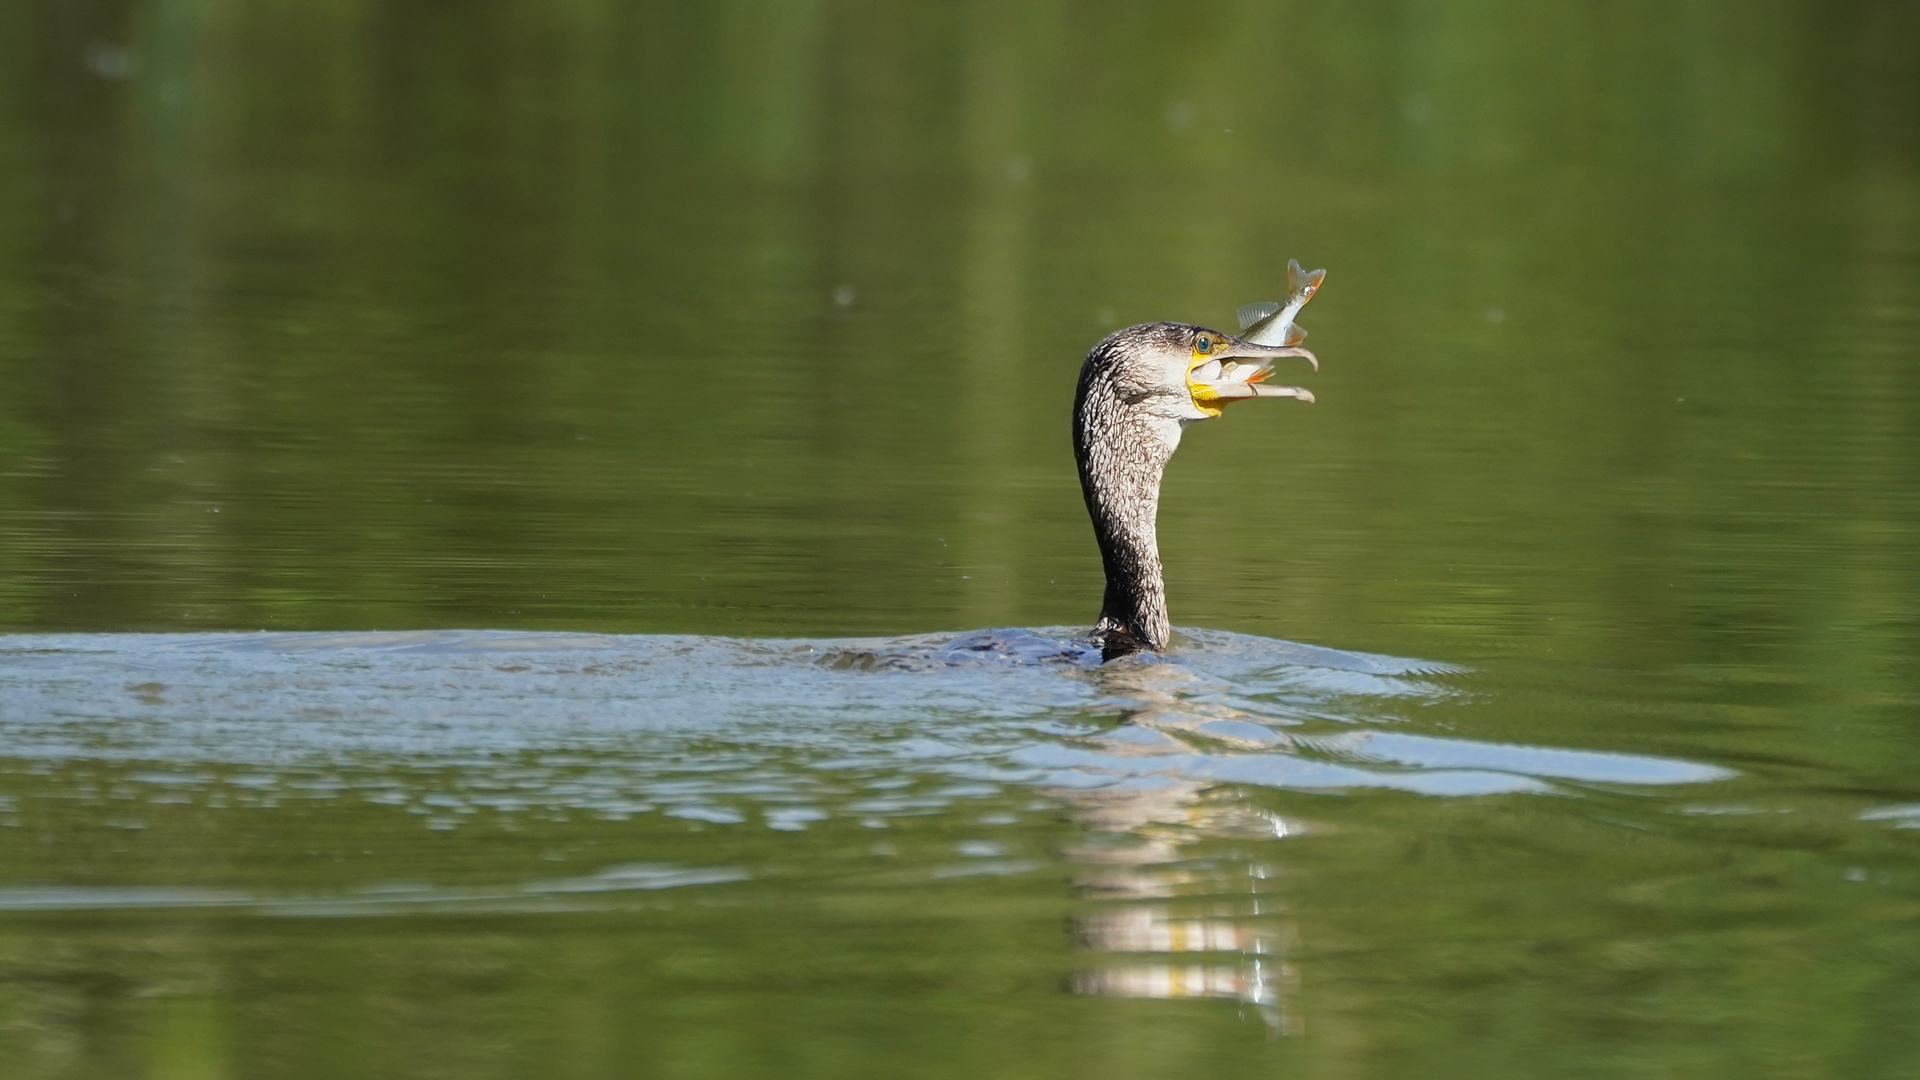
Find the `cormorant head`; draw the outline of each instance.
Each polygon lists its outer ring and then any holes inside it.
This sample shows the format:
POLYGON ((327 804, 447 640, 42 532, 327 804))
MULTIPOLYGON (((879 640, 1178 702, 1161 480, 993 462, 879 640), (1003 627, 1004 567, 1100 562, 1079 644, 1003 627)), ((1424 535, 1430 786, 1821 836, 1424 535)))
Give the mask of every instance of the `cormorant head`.
POLYGON ((1121 398, 1148 413, 1186 423, 1220 416, 1227 403, 1258 397, 1287 397, 1312 403, 1314 395, 1300 387, 1268 385, 1263 381, 1273 373, 1273 360, 1283 357, 1302 357, 1318 368, 1314 354, 1301 347, 1259 345, 1207 327, 1173 323, 1150 323, 1119 330, 1094 350, 1095 358, 1104 354, 1113 368, 1111 376, 1121 398))

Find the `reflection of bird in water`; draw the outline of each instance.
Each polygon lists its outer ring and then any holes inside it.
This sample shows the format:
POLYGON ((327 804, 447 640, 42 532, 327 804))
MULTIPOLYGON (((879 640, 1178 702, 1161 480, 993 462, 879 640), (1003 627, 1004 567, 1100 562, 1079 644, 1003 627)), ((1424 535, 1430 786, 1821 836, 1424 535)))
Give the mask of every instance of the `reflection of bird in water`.
POLYGON ((1092 347, 1081 370, 1074 408, 1074 448, 1083 492, 1103 558, 1106 580, 1101 616, 1091 635, 1106 659, 1167 648, 1170 632, 1155 527, 1160 479, 1186 424, 1219 416, 1228 402, 1259 397, 1287 397, 1312 402, 1313 396, 1302 388, 1264 384, 1276 357, 1301 357, 1318 364, 1311 353, 1295 344, 1305 335, 1291 325, 1291 316, 1316 290, 1323 272, 1302 275, 1295 264, 1289 268, 1294 292, 1287 310, 1250 304, 1241 317, 1255 329, 1246 339, 1190 324, 1147 323, 1117 331, 1092 347))

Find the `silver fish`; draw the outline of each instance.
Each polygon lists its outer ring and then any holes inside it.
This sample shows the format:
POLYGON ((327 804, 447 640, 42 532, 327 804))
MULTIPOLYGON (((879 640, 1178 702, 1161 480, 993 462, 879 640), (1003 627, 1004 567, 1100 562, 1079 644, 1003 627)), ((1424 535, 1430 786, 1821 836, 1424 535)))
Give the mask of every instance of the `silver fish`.
POLYGON ((1294 346, 1305 340, 1307 332, 1292 321, 1318 290, 1325 276, 1325 269, 1304 272, 1297 260, 1289 260, 1288 267, 1289 300, 1284 307, 1275 302, 1265 301, 1243 305, 1237 312, 1242 338, 1250 343, 1271 346, 1294 346))

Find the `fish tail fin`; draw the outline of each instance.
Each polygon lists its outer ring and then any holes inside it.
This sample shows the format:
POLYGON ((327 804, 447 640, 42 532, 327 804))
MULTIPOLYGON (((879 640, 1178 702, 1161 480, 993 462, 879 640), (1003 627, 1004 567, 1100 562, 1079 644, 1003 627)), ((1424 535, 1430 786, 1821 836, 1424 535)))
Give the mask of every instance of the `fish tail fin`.
POLYGON ((1318 269, 1310 272, 1304 271, 1298 261, 1290 259, 1288 265, 1288 282, 1290 298, 1298 300, 1302 303, 1311 298, 1323 281, 1326 273, 1325 269, 1318 269))

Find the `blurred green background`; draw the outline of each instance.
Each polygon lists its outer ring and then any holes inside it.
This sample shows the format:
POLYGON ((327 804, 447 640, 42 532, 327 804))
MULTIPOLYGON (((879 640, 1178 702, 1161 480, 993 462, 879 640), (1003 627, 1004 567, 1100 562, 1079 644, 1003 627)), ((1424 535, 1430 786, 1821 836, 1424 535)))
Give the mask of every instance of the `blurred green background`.
POLYGON ((1456 659, 1557 648, 1668 652, 1809 643, 1839 621, 1913 638, 1920 399, 1912 364, 1920 290, 1920 16, 1912 2, 1814 3, 506 3, 42 2, 8 4, 0 22, 0 625, 13 630, 502 626, 773 636, 1090 622, 1097 608, 1099 566, 1073 481, 1065 418, 1079 358, 1110 327, 1161 318, 1228 324, 1236 304, 1281 293, 1288 256, 1331 271, 1306 319, 1325 364, 1313 408, 1267 403, 1193 430, 1169 475, 1161 524, 1176 622, 1456 659))

